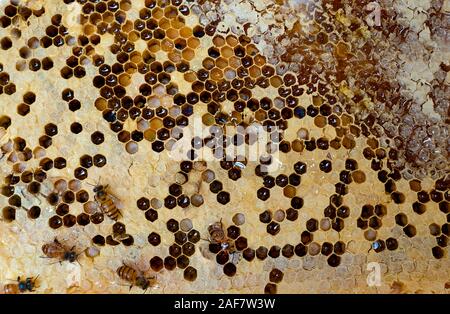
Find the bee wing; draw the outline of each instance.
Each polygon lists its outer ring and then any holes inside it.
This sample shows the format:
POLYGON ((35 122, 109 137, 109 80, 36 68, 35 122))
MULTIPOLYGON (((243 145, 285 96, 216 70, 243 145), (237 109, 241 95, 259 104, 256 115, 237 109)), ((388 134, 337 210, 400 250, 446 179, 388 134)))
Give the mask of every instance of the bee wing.
POLYGON ((122 201, 114 194, 108 191, 108 194, 114 202, 117 208, 122 209, 124 206, 122 201))

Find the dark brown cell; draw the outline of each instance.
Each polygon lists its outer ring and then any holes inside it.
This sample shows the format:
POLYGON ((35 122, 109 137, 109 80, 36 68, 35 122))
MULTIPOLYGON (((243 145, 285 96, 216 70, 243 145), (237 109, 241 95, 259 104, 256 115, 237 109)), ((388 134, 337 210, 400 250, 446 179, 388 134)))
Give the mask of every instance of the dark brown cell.
POLYGON ((328 265, 332 267, 336 267, 339 266, 341 259, 342 258, 336 255, 337 254, 333 254, 329 256, 327 260, 328 265))
POLYGON ((56 214, 60 216, 64 216, 69 213, 70 209, 68 205, 64 203, 60 203, 56 208, 56 214))
POLYGON ((164 206, 169 209, 173 209, 176 205, 177 204, 177 200, 174 196, 170 195, 164 199, 164 206))
POLYGON ((161 240, 160 235, 154 232, 153 232, 149 234, 148 238, 148 242, 154 246, 158 246, 161 242, 161 240))
POLYGON ((430 234, 434 236, 438 236, 441 232, 441 230, 440 226, 435 223, 433 223, 429 225, 430 234))
POLYGON ((77 122, 75 122, 71 124, 70 129, 72 133, 77 134, 81 133, 81 132, 83 128, 81 124, 77 122))
POLYGON ((412 206, 414 212, 420 215, 424 213, 425 213, 426 209, 426 205, 425 205, 421 203, 416 201, 416 202, 413 203, 412 206))
POLYGON ((287 185, 289 181, 288 177, 285 175, 281 174, 277 176, 275 180, 276 185, 281 186, 279 187, 283 187, 287 185))
POLYGON ((374 215, 374 207, 371 205, 367 204, 363 206, 361 212, 361 217, 365 219, 369 219, 370 217, 374 215))
POLYGON ((27 214, 28 218, 33 219, 38 219, 41 213, 41 208, 38 206, 32 206, 27 212, 27 214))
POLYGON ((78 224, 78 225, 85 226, 89 224, 90 223, 90 219, 88 214, 84 213, 82 213, 78 215, 76 219, 78 224))
POLYGON ((301 234, 300 238, 302 243, 306 245, 312 242, 313 238, 313 236, 310 232, 306 231, 303 231, 301 234))
POLYGON ((63 224, 63 223, 62 219, 58 216, 54 216, 49 219, 49 225, 52 229, 56 229, 60 228, 63 224))
POLYGON ((374 216, 370 218, 368 224, 370 227, 376 230, 380 228, 382 225, 381 219, 377 218, 379 217, 374 216))
POLYGON ((248 244, 248 242, 246 238, 242 236, 238 238, 237 238, 235 242, 235 246, 238 251, 242 251, 247 248, 248 244))
POLYGON ((436 241, 439 246, 444 248, 447 247, 448 243, 448 237, 445 235, 441 235, 436 238, 436 241))
POLYGON ((290 221, 296 221, 298 218, 298 210, 291 208, 290 208, 286 210, 286 219, 290 221))
POLYGON ((192 243, 197 243, 200 239, 200 233, 196 230, 195 229, 191 230, 188 234, 188 240, 192 243))
POLYGON ((150 208, 150 201, 149 199, 145 197, 142 197, 137 200, 137 207, 141 210, 146 210, 150 208))
POLYGON ((151 209, 148 209, 145 213, 145 217, 148 221, 153 222, 157 220, 158 218, 158 212, 156 210, 149 208, 151 209))
POLYGON ((398 247, 398 241, 394 238, 391 237, 386 240, 386 246, 388 250, 396 250, 398 247))
POLYGON ((192 161, 184 160, 186 161, 182 161, 180 165, 180 170, 184 172, 184 173, 188 173, 191 172, 193 166, 192 161))
POLYGON ((67 214, 67 215, 63 217, 63 222, 65 227, 72 227, 76 224, 77 220, 75 216, 70 214, 67 214))
POLYGON ((222 191, 217 194, 217 198, 216 196, 218 202, 223 205, 227 204, 230 200, 230 193, 229 193, 225 191, 222 191))
POLYGON ((432 248, 432 254, 436 259, 440 259, 444 257, 445 253, 443 249, 441 247, 437 246, 436 246, 432 248))
POLYGON ((320 170, 326 173, 329 173, 332 169, 332 162, 329 160, 322 160, 319 165, 320 170))
POLYGON ((74 91, 72 89, 68 88, 67 88, 62 91, 62 99, 67 102, 72 101, 70 100, 74 99, 74 91))
POLYGON ((273 268, 269 274, 269 278, 270 282, 276 283, 280 283, 282 280, 284 276, 283 272, 280 270, 276 268, 273 268))
POLYGON ((405 201, 405 195, 403 193, 399 192, 393 192, 392 194, 391 192, 391 197, 394 202, 394 203, 399 204, 404 203, 405 201))
POLYGON ((3 208, 2 212, 2 216, 5 221, 10 222, 11 222, 16 219, 16 210, 14 207, 10 206, 7 206, 3 208))
POLYGON ((218 253, 216 256, 216 262, 220 265, 224 265, 229 261, 230 257, 228 251, 225 251, 223 250, 219 252, 218 253))
POLYGON ((274 221, 273 221, 269 223, 266 228, 267 233, 268 233, 274 236, 275 235, 279 233, 281 228, 280 229, 280 224, 274 221))
POLYGON ((228 276, 229 277, 233 277, 236 273, 237 270, 235 265, 232 263, 230 262, 226 264, 225 265, 223 269, 224 274, 228 276))
POLYGON ((178 231, 174 234, 175 240, 175 242, 180 245, 184 244, 187 240, 187 234, 182 231, 178 231))
POLYGON ((179 222, 174 219, 169 219, 166 224, 167 228, 170 232, 174 233, 179 230, 179 222))
POLYGON ((430 193, 429 192, 432 201, 438 203, 443 200, 443 194, 440 192, 435 190, 431 190, 430 193))
POLYGON ((173 245, 169 246, 169 254, 174 257, 177 257, 181 255, 181 248, 180 246, 176 244, 171 244, 173 245))
POLYGON ((13 195, 15 190, 14 186, 7 185, 3 185, 1 190, 1 194, 7 197, 11 196, 13 195))
POLYGON ((75 195, 72 191, 68 190, 69 191, 65 191, 62 196, 62 199, 65 203, 70 204, 74 202, 75 200, 75 195))
POLYGON ((121 243, 115 240, 114 239, 111 235, 108 235, 106 238, 106 244, 113 246, 116 246, 120 244, 121 243))
POLYGON ((167 256, 164 260, 164 267, 168 270, 174 270, 176 268, 177 264, 177 263, 176 259, 171 256, 167 256))
POLYGON ((181 255, 176 259, 177 265, 180 269, 185 269, 189 264, 190 263, 189 258, 184 255, 181 255))
POLYGON ((270 247, 268 255, 272 258, 276 258, 280 257, 281 249, 278 245, 274 245, 270 247))
POLYGON ((104 246, 106 242, 104 237, 101 235, 97 235, 93 237, 92 240, 93 243, 100 246, 104 246))
POLYGON ((210 243, 209 246, 209 250, 210 252, 215 254, 219 253, 222 249, 222 247, 220 243, 210 243))
POLYGON ((113 234, 116 235, 122 235, 126 233, 126 228, 125 224, 124 224, 120 222, 115 222, 112 227, 113 234))
POLYGON ((170 185, 169 188, 169 193, 174 196, 178 196, 181 195, 182 191, 182 189, 181 185, 175 183, 175 184, 170 185))
POLYGON ((56 205, 59 201, 59 195, 56 193, 51 193, 49 194, 48 194, 46 198, 47 202, 51 205, 56 205))
POLYGON ((195 245, 189 242, 186 242, 182 247, 183 254, 187 256, 192 256, 195 252, 195 245))
POLYGON ((262 246, 261 246, 256 249, 256 257, 261 260, 263 260, 267 258, 268 253, 268 249, 266 247, 262 246))
POLYGON ((95 132, 91 134, 91 140, 95 145, 99 145, 104 142, 104 137, 103 133, 99 132, 100 131, 95 131, 95 132))
POLYGON ((244 250, 242 254, 243 258, 247 261, 252 261, 255 257, 256 253, 254 252, 256 251, 250 248, 248 248, 244 250))
POLYGON ((409 237, 411 238, 415 236, 417 232, 415 227, 413 225, 409 224, 407 225, 403 228, 404 233, 409 237))
POLYGON ((96 213, 90 216, 91 222, 94 224, 99 224, 103 222, 104 221, 104 217, 103 213, 97 212, 99 213, 96 213))
POLYGON ((350 208, 348 206, 342 205, 344 206, 340 206, 337 210, 337 216, 344 219, 349 217, 350 215, 350 208))
POLYGON ((300 197, 296 197, 298 196, 291 198, 291 207, 298 210, 299 209, 301 209, 303 207, 304 203, 303 199, 300 197))
POLYGON ((43 148, 47 148, 51 146, 52 144, 52 138, 48 136, 44 135, 39 138, 39 143, 43 148))
POLYGON ((220 192, 223 188, 223 186, 221 182, 217 180, 215 180, 211 182, 209 187, 211 192, 216 193, 220 192))
POLYGON ((76 179, 83 180, 87 178, 88 177, 88 173, 86 169, 82 167, 77 167, 74 171, 74 175, 76 179))
POLYGON ((10 197, 8 201, 9 205, 11 205, 17 207, 21 207, 22 204, 21 199, 19 195, 14 195, 10 197))
POLYGON ((305 256, 307 253, 307 248, 303 243, 299 243, 295 246, 294 250, 295 254, 300 257, 305 256))
POLYGON ((446 214, 450 213, 450 205, 448 201, 442 201, 439 203, 439 207, 440 211, 444 213, 445 214, 446 214))
POLYGON ((87 155, 82 155, 84 156, 81 156, 79 161, 81 166, 87 169, 93 166, 93 158, 91 156, 87 155))
POLYGON ((158 256, 154 256, 150 261, 150 266, 153 271, 159 272, 164 266, 164 261, 158 256))
POLYGON ((275 186, 275 178, 271 177, 273 176, 267 175, 265 175, 263 180, 263 184, 265 187, 270 189, 271 188, 275 186))
POLYGON ((240 235, 240 228, 236 226, 231 226, 227 228, 227 236, 232 239, 234 240, 238 238, 240 235))
POLYGON ((44 57, 41 62, 42 64, 42 68, 47 71, 47 70, 51 70, 49 69, 53 68, 54 64, 53 60, 49 57, 44 57))
POLYGON ((30 106, 26 104, 22 104, 24 103, 17 105, 17 113, 22 116, 26 116, 30 111, 30 106))
POLYGON ((125 246, 132 246, 134 243, 134 237, 130 235, 127 235, 127 237, 121 240, 121 243, 125 246))
POLYGON ((277 292, 277 285, 272 283, 268 283, 268 285, 267 283, 264 289, 264 293, 267 294, 276 294, 277 292))
POLYGON ((66 167, 66 160, 62 157, 57 157, 56 159, 55 157, 54 163, 54 167, 57 169, 62 169, 66 167))
POLYGON ((321 251, 322 255, 328 256, 329 255, 333 252, 334 248, 333 244, 332 244, 328 242, 324 242, 322 245, 321 251))
POLYGON ((53 160, 52 160, 49 158, 43 158, 40 162, 39 164, 42 170, 47 171, 53 168, 54 164, 53 160))
POLYGON ((194 268, 190 266, 188 266, 184 271, 183 275, 185 280, 190 281, 195 281, 197 277, 197 270, 194 268))

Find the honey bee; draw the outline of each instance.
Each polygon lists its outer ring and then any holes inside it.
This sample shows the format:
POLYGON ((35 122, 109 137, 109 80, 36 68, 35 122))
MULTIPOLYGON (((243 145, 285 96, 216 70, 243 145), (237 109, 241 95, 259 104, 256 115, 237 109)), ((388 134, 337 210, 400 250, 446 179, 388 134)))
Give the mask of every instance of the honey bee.
POLYGON ((149 288, 156 285, 156 276, 147 277, 141 272, 125 264, 124 264, 118 268, 116 272, 121 279, 130 283, 130 291, 133 286, 139 287, 145 291, 149 288))
POLYGON ((226 250, 230 252, 231 253, 235 252, 236 250, 234 246, 234 242, 230 239, 227 236, 223 228, 222 220, 219 221, 212 224, 208 227, 209 238, 209 242, 216 244, 220 244, 222 250, 226 250))
POLYGON ((45 255, 45 257, 58 259, 60 263, 63 261, 68 261, 71 263, 76 262, 79 255, 74 250, 75 246, 74 246, 69 249, 63 245, 55 238, 53 242, 44 244, 42 247, 42 250, 45 255))
POLYGON ((15 294, 24 293, 28 291, 31 292, 35 291, 34 289, 36 285, 36 281, 39 276, 34 277, 36 278, 30 277, 26 278, 25 282, 21 280, 20 275, 17 279, 17 283, 10 284, 6 284, 4 287, 4 293, 7 294, 15 294))
POLYGON ((96 185, 93 190, 95 194, 95 199, 99 205, 103 213, 107 215, 111 220, 117 221, 120 215, 121 217, 122 215, 116 204, 116 203, 111 194, 107 192, 108 185, 105 186, 101 185, 96 185))

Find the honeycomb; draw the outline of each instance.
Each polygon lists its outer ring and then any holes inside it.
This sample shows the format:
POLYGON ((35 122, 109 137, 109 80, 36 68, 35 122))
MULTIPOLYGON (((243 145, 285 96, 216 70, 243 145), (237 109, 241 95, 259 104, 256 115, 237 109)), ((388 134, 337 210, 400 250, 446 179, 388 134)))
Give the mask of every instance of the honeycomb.
POLYGON ((446 0, 321 0, 136 0, 1 0, 0 7, 0 133, 1 159, 0 282, 3 293, 184 293, 450 293, 450 262, 447 248, 450 236, 449 115, 449 25, 450 1, 446 0))

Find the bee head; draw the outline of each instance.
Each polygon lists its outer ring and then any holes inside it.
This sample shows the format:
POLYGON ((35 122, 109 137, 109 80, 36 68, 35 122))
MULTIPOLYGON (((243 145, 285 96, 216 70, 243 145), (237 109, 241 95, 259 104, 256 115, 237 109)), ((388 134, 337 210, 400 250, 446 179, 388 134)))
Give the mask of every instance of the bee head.
POLYGON ((100 192, 100 191, 104 190, 104 186, 102 185, 98 185, 94 187, 93 192, 96 193, 100 192))
POLYGON ((141 276, 136 279, 136 285, 140 287, 144 290, 148 289, 149 285, 150 285, 150 281, 145 278, 146 277, 141 276))
POLYGON ((27 290, 27 283, 25 282, 19 282, 18 284, 19 290, 23 292, 23 291, 27 290))
POLYGON ((64 254, 64 259, 72 263, 75 262, 77 258, 77 254, 73 251, 69 251, 64 254))

